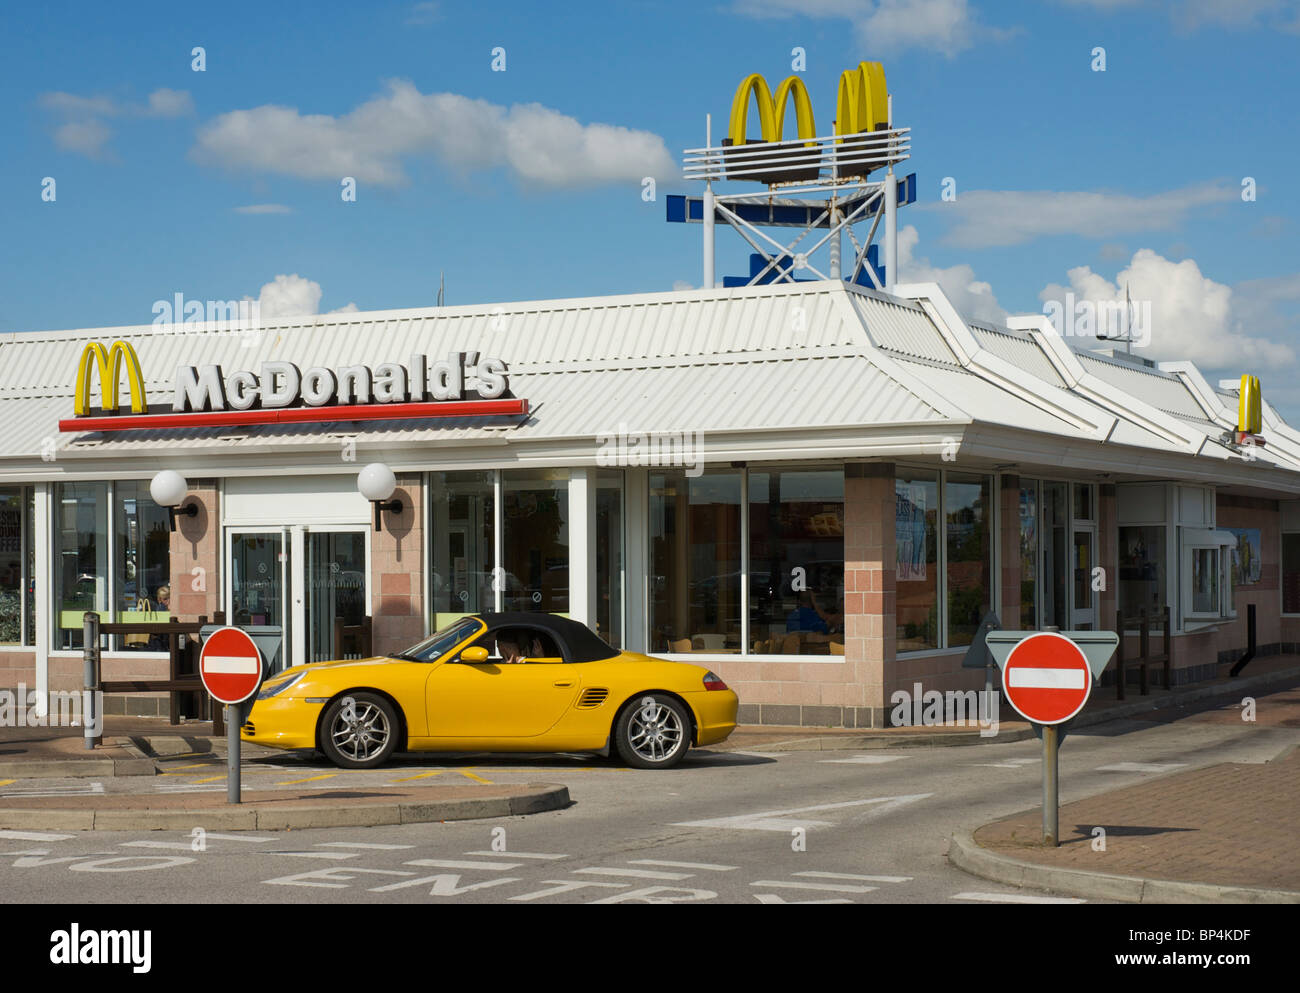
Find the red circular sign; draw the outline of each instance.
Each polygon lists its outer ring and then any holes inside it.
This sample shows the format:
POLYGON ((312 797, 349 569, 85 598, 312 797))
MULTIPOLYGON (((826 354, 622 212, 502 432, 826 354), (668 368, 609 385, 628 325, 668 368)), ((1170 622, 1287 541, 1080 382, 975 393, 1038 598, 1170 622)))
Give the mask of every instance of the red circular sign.
POLYGON ((200 675, 205 687, 215 700, 227 704, 240 703, 255 693, 262 680, 263 664, 261 654, 251 637, 240 628, 225 627, 217 630, 205 641, 200 656, 200 675))
POLYGON ((1086 658, 1080 648, 1068 638, 1056 633, 1042 632, 1027 637, 1013 648, 1003 669, 1003 693, 1016 711, 1033 723, 1048 725, 1060 724, 1072 718, 1082 709, 1089 697, 1093 680, 1086 658))

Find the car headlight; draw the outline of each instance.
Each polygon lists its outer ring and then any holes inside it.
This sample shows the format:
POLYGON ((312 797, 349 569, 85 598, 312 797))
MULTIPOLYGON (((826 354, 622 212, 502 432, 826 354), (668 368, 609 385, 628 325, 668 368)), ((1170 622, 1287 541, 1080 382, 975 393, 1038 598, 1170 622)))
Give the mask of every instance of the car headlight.
POLYGON ((271 698, 283 692, 301 680, 307 674, 303 672, 264 684, 256 696, 256 700, 262 700, 271 698))

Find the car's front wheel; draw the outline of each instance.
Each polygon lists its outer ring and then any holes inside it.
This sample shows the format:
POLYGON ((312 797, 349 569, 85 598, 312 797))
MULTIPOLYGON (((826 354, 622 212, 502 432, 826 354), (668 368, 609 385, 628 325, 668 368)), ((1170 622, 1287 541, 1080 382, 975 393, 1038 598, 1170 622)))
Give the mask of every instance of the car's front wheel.
POLYGON ((395 709, 389 700, 374 693, 359 692, 341 697, 330 704, 322 720, 320 739, 322 751, 333 763, 342 768, 361 769, 375 768, 387 760, 397 747, 400 723, 395 709))
POLYGON ((671 768, 681 761, 690 746, 690 719, 684 707, 674 698, 661 694, 645 694, 630 701, 621 714, 615 730, 616 747, 621 758, 630 765, 639 768, 671 768))

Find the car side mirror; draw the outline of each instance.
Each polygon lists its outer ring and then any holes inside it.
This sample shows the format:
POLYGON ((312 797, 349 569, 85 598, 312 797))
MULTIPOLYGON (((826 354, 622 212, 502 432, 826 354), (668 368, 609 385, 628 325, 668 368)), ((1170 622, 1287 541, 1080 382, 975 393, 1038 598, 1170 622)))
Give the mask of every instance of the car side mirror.
POLYGON ((489 657, 489 653, 486 648, 479 646, 473 646, 462 651, 460 657, 460 661, 464 663, 475 664, 486 662, 489 657))

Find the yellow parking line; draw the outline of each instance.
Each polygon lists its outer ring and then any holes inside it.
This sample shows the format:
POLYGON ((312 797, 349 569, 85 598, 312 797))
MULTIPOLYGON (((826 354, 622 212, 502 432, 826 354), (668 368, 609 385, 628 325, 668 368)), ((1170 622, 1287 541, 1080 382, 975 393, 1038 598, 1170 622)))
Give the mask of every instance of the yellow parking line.
POLYGON ((195 768, 205 768, 212 767, 215 763, 206 762, 174 767, 171 771, 159 773, 159 775, 165 776, 174 775, 192 775, 192 772, 185 772, 181 770, 191 770, 195 768))
POLYGON ((227 778, 227 774, 222 774, 222 775, 205 778, 192 781, 192 784, 197 784, 213 782, 227 778))
POLYGON ((486 779, 464 769, 458 770, 457 771, 464 776, 470 779, 483 784, 491 785, 494 783, 490 780, 486 779))
POLYGON ((427 778, 439 775, 445 770, 437 770, 435 771, 427 772, 408 777, 401 778, 392 782, 403 782, 427 778))
POLYGON ((11 779, 5 780, 0 780, 0 786, 6 786, 14 783, 17 780, 11 779))
POLYGON ((335 777, 336 774, 324 774, 322 775, 278 783, 275 785, 291 785, 317 781, 335 777))

